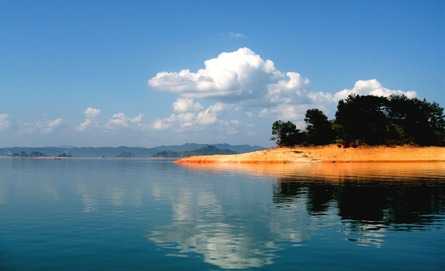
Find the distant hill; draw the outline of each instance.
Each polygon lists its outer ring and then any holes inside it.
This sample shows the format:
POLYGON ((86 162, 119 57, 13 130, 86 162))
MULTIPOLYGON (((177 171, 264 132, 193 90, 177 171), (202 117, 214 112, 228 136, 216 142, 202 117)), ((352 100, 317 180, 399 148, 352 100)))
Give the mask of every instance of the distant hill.
POLYGON ((182 156, 186 156, 203 155, 222 154, 233 154, 240 153, 233 150, 228 146, 225 147, 227 147, 226 149, 212 145, 208 145, 208 146, 203 147, 195 150, 184 152, 182 156))
POLYGON ((169 145, 150 148, 140 147, 128 147, 124 146, 114 147, 75 147, 71 146, 53 147, 20 147, 0 148, 0 156, 34 157, 39 156, 79 157, 182 157, 194 155, 225 154, 250 152, 256 150, 263 149, 263 147, 247 145, 213 144, 207 144, 188 143, 180 145, 169 145))
MULTIPOLYGON (((185 151, 161 151, 153 155, 153 157, 184 157, 198 155, 204 155, 223 154, 232 154, 243 153, 241 152, 237 152, 228 148, 226 149, 221 148, 214 145, 206 145, 208 146, 200 147, 201 148, 185 151)), ((220 146, 222 145, 221 143, 220 146)))

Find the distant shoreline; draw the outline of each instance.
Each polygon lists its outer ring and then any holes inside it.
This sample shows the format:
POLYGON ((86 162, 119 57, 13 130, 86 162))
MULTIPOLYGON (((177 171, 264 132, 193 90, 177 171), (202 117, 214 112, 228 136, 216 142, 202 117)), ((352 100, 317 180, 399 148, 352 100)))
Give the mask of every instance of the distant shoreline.
POLYGON ((176 160, 177 164, 200 163, 303 163, 326 162, 335 163, 368 162, 445 162, 445 147, 431 147, 405 146, 396 146, 392 147, 382 146, 362 146, 355 148, 345 148, 334 145, 329 145, 325 146, 303 147, 281 148, 272 148, 248 153, 228 155, 214 155, 192 156, 176 160))
POLYGON ((207 144, 189 143, 178 145, 164 145, 150 148, 144 147, 129 147, 125 146, 111 147, 78 147, 74 146, 56 147, 49 146, 37 147, 8 147, 0 148, 0 156, 4 156, 16 158, 25 158, 50 159, 72 157, 80 158, 89 157, 99 159, 103 157, 108 158, 145 158, 150 157, 159 158, 165 160, 165 158, 172 159, 196 155, 221 154, 225 154, 242 153, 262 149, 264 147, 247 145, 233 145, 225 143, 207 144))
POLYGON ((47 156, 35 157, 5 156, 0 156, 0 159, 19 160, 165 160, 174 161, 179 158, 169 157, 65 157, 47 156))

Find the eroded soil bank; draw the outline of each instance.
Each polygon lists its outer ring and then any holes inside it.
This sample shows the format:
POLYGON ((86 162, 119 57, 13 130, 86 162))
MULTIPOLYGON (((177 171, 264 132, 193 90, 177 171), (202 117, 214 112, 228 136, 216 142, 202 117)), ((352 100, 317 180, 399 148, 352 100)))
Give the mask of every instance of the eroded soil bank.
POLYGON ((247 153, 230 155, 209 155, 188 157, 177 160, 176 163, 184 164, 185 163, 284 163, 307 162, 422 162, 445 161, 445 147, 426 147, 406 146, 388 147, 384 146, 372 147, 365 146, 354 148, 343 148, 336 145, 327 145, 329 146, 311 147, 274 148, 247 153))

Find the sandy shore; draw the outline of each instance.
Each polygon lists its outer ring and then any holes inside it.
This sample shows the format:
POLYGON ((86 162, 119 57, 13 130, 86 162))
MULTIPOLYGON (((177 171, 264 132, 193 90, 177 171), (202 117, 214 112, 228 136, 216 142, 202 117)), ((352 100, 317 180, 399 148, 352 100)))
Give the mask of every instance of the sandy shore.
POLYGON ((432 162, 434 161, 441 162, 445 161, 445 147, 424 147, 406 146, 388 147, 382 146, 374 147, 342 148, 335 145, 327 145, 329 146, 313 147, 274 148, 242 154, 226 155, 217 155, 195 156, 180 159, 175 162, 180 164, 201 163, 301 163, 324 162, 432 162))

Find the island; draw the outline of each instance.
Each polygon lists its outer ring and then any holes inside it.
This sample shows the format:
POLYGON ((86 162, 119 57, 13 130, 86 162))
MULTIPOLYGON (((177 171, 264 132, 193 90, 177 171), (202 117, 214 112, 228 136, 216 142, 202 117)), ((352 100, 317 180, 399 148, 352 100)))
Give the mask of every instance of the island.
POLYGON ((306 111, 305 119, 306 125, 304 130, 298 129, 295 124, 289 121, 285 122, 280 120, 274 122, 272 126, 272 138, 278 147, 246 153, 225 155, 204 155, 187 157, 177 160, 177 164, 202 163, 273 163, 334 162, 445 162, 445 118, 442 107, 438 104, 415 98, 408 98, 402 95, 392 95, 388 97, 351 95, 338 102, 335 119, 331 120, 319 109, 310 109, 306 111))

